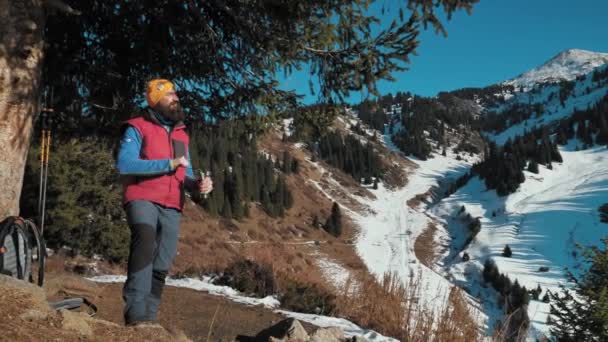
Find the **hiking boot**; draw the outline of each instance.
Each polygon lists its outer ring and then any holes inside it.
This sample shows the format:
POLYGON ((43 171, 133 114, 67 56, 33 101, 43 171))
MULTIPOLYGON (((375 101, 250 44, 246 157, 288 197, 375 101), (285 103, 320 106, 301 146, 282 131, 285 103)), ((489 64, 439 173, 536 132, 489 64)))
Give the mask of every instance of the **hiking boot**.
POLYGON ((143 327, 160 326, 158 322, 149 320, 144 320, 142 321, 136 321, 126 324, 126 326, 131 327, 143 327))

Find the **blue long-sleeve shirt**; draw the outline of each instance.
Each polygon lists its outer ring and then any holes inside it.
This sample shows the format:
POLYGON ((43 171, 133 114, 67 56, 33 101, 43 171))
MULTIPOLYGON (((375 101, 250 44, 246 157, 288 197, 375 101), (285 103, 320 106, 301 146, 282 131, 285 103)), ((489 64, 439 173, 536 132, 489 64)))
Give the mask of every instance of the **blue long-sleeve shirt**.
MULTIPOLYGON (((116 166, 121 176, 150 176, 166 174, 172 171, 171 164, 171 159, 149 160, 140 159, 140 153, 142 142, 142 138, 139 132, 133 127, 129 126, 125 131, 121 140, 116 166)), ((189 151, 188 150, 187 157, 189 165, 186 169, 186 176, 192 180, 195 178, 193 173, 189 151)))

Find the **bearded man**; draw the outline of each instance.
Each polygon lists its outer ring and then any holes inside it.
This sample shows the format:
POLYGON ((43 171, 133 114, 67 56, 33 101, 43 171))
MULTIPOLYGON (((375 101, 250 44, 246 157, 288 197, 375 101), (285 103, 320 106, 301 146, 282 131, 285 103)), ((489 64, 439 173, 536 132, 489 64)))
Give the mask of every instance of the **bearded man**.
POLYGON ((185 198, 185 189, 207 193, 213 189, 211 178, 198 179, 194 176, 190 162, 189 148, 189 139, 183 122, 185 115, 180 103, 173 83, 164 79, 154 79, 147 83, 146 95, 148 106, 143 115, 127 121, 124 128, 116 165, 124 184, 123 202, 131 234, 127 276, 123 289, 123 298, 125 302, 124 317, 126 325, 135 325, 146 322, 155 322, 165 280, 176 253, 180 220, 185 198))

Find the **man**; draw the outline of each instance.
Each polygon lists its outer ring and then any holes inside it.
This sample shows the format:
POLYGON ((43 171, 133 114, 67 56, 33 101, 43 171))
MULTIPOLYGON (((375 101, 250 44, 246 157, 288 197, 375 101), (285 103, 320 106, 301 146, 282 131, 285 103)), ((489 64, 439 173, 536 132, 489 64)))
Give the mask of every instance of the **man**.
POLYGON ((196 180, 191 167, 188 149, 189 139, 183 123, 184 115, 172 82, 162 79, 156 79, 148 82, 146 91, 148 107, 143 116, 127 121, 121 142, 117 160, 117 168, 124 181, 124 204, 131 232, 130 253, 129 252, 127 279, 123 289, 123 298, 125 302, 124 318, 127 325, 134 325, 144 322, 155 322, 166 276, 176 254, 180 219, 185 197, 184 189, 197 190, 203 193, 211 192, 213 185, 208 176, 201 180, 196 180))

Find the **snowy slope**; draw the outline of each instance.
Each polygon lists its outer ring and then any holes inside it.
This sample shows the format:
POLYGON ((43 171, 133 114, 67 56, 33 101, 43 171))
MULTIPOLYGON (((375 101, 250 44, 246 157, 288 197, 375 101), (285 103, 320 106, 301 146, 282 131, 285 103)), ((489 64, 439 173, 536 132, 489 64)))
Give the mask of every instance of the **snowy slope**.
POLYGON ((575 79, 577 76, 586 74, 590 72, 594 69, 604 64, 608 63, 608 53, 600 53, 577 49, 570 49, 560 53, 544 64, 525 73, 511 80, 504 82, 505 85, 512 85, 529 89, 540 83, 551 83, 563 81, 569 81, 575 79))
MULTIPOLYGON (((517 192, 505 197, 498 197, 494 191, 486 191, 482 181, 475 178, 457 192, 439 203, 433 210, 433 214, 439 217, 446 225, 445 238, 453 240, 462 239, 463 227, 456 216, 462 205, 474 217, 481 217, 482 227, 481 231, 466 250, 472 259, 465 263, 452 251, 445 254, 443 261, 447 270, 447 275, 457 283, 470 288, 473 295, 484 297, 484 290, 479 285, 479 275, 486 259, 491 257, 495 260, 499 270, 529 289, 541 286, 544 294, 546 290, 558 291, 558 285, 565 282, 563 268, 568 267, 575 270, 579 267, 580 260, 576 254, 575 244, 579 243, 583 245, 598 244, 601 238, 608 234, 608 225, 600 223, 597 208, 608 201, 608 149, 600 147, 582 151, 574 151, 566 147, 561 150, 564 162, 554 165, 553 171, 542 167, 538 175, 525 171, 526 179, 517 192), (512 249, 514 255, 510 258, 502 257, 501 253, 507 243, 512 249), (549 272, 538 272, 541 266, 549 267, 549 272)), ((547 333, 546 319, 549 305, 538 301, 531 301, 528 312, 532 323, 531 333, 538 331, 547 333)), ((500 314, 490 305, 486 305, 486 313, 500 314)))
POLYGON ((593 72, 596 70, 601 71, 607 69, 608 65, 598 68, 588 73, 581 79, 576 81, 571 94, 565 100, 562 105, 559 94, 560 90, 560 85, 547 85, 537 88, 533 91, 515 93, 512 97, 503 104, 495 108, 489 109, 498 113, 504 112, 508 109, 520 105, 527 105, 532 106, 536 104, 542 104, 544 111, 539 115, 533 114, 529 119, 517 124, 511 126, 507 129, 497 134, 491 134, 488 136, 500 145, 504 144, 509 138, 513 138, 518 135, 523 135, 525 129, 530 130, 536 126, 548 125, 569 116, 576 110, 581 110, 586 109, 608 95, 608 84, 593 82, 593 72))
MULTIPOLYGON (((427 227, 431 220, 425 213, 426 205, 422 205, 414 209, 407 205, 408 200, 454 181, 469 170, 473 163, 478 161, 477 157, 468 157, 459 161, 450 149, 445 157, 435 152, 427 161, 410 158, 417 166, 408 171, 406 186, 398 189, 388 189, 380 182, 377 190, 366 188, 375 195, 371 198, 351 194, 352 199, 359 203, 362 210, 353 210, 340 198, 333 196, 326 186, 312 180, 308 181, 331 200, 340 203, 343 212, 353 220, 358 228, 356 240, 356 251, 369 269, 380 281, 387 272, 396 273, 404 284, 408 284, 414 276, 420 282, 422 295, 421 306, 438 313, 446 304, 447 297, 453 284, 433 270, 420 263, 415 254, 414 247, 416 239, 427 227)), ((325 274, 338 286, 344 282, 346 273, 334 265, 325 264, 322 260, 320 263, 325 274)), ((381 136, 381 140, 388 149, 401 154, 397 147, 392 143, 387 127, 385 134, 381 136)), ((310 162, 324 174, 331 174, 321 164, 310 162)), ((342 187, 334 178, 328 177, 325 181, 335 187, 342 187)), ((350 126, 355 125, 358 120, 348 118, 348 122, 340 120, 350 126)), ((367 135, 371 136, 379 132, 363 127, 367 135)), ((365 137, 360 137, 362 142, 366 142, 365 137)))
MULTIPOLYGON (((497 320, 504 318, 496 303, 496 292, 492 289, 481 286, 481 271, 486 258, 495 258, 499 270, 529 289, 541 286, 543 296, 548 289, 554 293, 565 280, 563 267, 575 268, 580 266, 574 248, 575 244, 597 244, 608 232, 608 225, 599 224, 597 208, 608 200, 608 149, 598 148, 582 151, 574 151, 573 145, 562 148, 563 164, 554 164, 553 171, 542 167, 538 175, 525 172, 526 180, 517 192, 506 197, 498 197, 494 191, 486 191, 483 181, 475 178, 453 195, 429 207, 426 203, 412 209, 407 205, 407 201, 469 171, 473 160, 458 162, 450 152, 447 158, 437 154, 427 161, 412 160, 419 166, 408 171, 408 184, 401 189, 389 190, 380 184, 378 190, 370 190, 376 198, 356 198, 368 209, 364 212, 346 211, 360 228, 356 243, 357 251, 371 272, 379 278, 386 272, 396 272, 406 284, 411 276, 422 275, 422 301, 434 304, 436 309, 445 303, 445 297, 452 286, 460 286, 478 300, 489 319, 486 324, 489 333, 497 320), (430 268, 420 263, 414 252, 414 242, 432 221, 439 221, 446 226, 434 236, 441 246, 449 246, 441 261, 430 268), (468 233, 466 226, 458 217, 458 211, 463 205, 472 216, 481 218, 482 230, 466 249, 472 260, 463 263, 461 250, 468 233), (501 253, 507 243, 513 250, 513 258, 502 257, 501 253), (549 272, 539 272, 540 266, 549 267, 549 272)), ((484 110, 501 114, 517 107, 542 108, 542 112, 533 114, 527 121, 510 125, 505 131, 488 135, 499 144, 536 127, 553 124, 581 109, 586 109, 608 95, 608 84, 605 80, 593 81, 593 72, 608 70, 608 54, 577 50, 567 50, 541 66, 502 84, 525 88, 525 90, 492 95, 506 100, 489 105, 484 110), (560 99, 560 93, 571 85, 572 89, 565 98, 560 99)), ((548 304, 533 300, 528 307, 532 324, 530 339, 548 332, 546 323, 548 304)), ((386 147, 397 150, 386 131, 383 137, 386 147)))
MULTIPOLYGON (((426 193, 433 187, 439 186, 441 182, 456 179, 467 172, 476 159, 458 161, 452 153, 448 153, 447 157, 437 154, 433 154, 433 158, 424 161, 412 159, 418 166, 409 173, 407 186, 393 191, 387 189, 380 183, 377 190, 371 190, 377 199, 359 198, 361 202, 366 204, 372 210, 365 214, 353 212, 348 212, 360 228, 356 243, 356 250, 371 272, 380 280, 385 272, 392 272, 397 273, 405 285, 412 277, 420 275, 424 305, 428 305, 431 310, 438 311, 444 304, 450 289, 453 285, 447 280, 418 261, 414 252, 414 244, 418 236, 424 231, 431 219, 425 213, 425 207, 411 208, 405 203, 417 195, 426 193)), ((384 135, 385 144, 393 150, 398 151, 390 140, 389 135, 384 135)))

